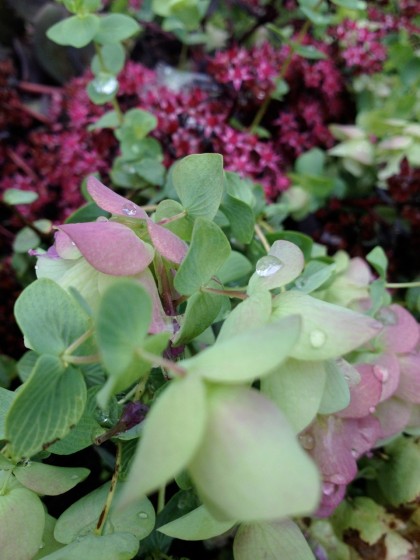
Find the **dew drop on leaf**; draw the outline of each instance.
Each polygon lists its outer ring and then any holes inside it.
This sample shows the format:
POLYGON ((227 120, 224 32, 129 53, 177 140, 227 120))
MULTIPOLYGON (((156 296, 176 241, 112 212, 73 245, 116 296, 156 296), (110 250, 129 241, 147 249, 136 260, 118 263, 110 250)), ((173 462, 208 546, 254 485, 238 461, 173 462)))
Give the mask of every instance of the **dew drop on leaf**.
POLYGON ((394 311, 388 308, 382 308, 378 313, 378 318, 382 323, 384 325, 395 325, 398 323, 398 319, 396 313, 395 315, 394 311))
POLYGON ((138 518, 142 519, 146 519, 148 518, 148 514, 147 513, 142 511, 137 514, 138 518))
POLYGON ((317 329, 314 329, 314 330, 310 332, 309 337, 310 343, 314 348, 318 348, 322 347, 325 343, 327 338, 325 333, 321 330, 317 329))
POLYGON ((330 477, 329 477, 331 482, 336 485, 345 484, 346 480, 345 476, 341 474, 337 473, 338 474, 335 474, 330 477))
POLYGON ((285 264, 279 259, 277 257, 268 255, 269 256, 265 256, 258 260, 256 267, 256 272, 258 276, 263 277, 268 277, 273 275, 279 271, 285 264))
POLYGON ((135 204, 131 202, 127 202, 123 205, 122 210, 123 214, 130 217, 135 216, 137 213, 137 209, 135 204))
POLYGON ((73 474, 70 478, 71 480, 75 480, 79 479, 79 476, 75 474, 74 476, 73 474))
POLYGON ((100 216, 95 220, 98 222, 107 222, 108 220, 109 219, 104 216, 100 216))
POLYGON ((328 483, 324 483, 322 489, 323 494, 327 496, 330 496, 335 492, 336 486, 335 484, 327 482, 328 483))
POLYGON ((389 371, 385 368, 379 365, 375 365, 373 368, 373 372, 375 376, 380 382, 385 383, 388 381, 389 375, 389 371))
POLYGON ((315 441, 314 437, 310 434, 301 434, 298 438, 303 448, 309 450, 313 449, 315 445, 315 441))
POLYGON ((94 90, 97 94, 107 95, 111 95, 117 91, 118 87, 118 81, 114 76, 110 75, 98 75, 91 83, 94 90))

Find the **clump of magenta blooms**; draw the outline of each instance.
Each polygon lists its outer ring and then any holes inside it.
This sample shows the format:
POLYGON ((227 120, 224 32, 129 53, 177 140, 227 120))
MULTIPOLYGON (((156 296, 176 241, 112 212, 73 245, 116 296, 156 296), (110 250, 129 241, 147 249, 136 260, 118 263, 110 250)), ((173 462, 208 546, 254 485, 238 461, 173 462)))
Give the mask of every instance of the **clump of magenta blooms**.
MULTIPOLYGON (((377 204, 376 180, 389 186, 387 192, 415 233, 416 211, 410 206, 416 175, 418 135, 412 102, 399 122, 387 122, 397 109, 389 101, 369 98, 392 47, 394 57, 383 85, 397 87, 405 95, 411 86, 396 70, 399 52, 392 39, 414 31, 415 2, 401 2, 400 15, 353 0, 334 0, 335 17, 326 2, 239 2, 219 9, 222 20, 243 12, 233 44, 207 52, 196 49, 198 73, 161 66, 153 69, 126 59, 121 45, 137 32, 136 14, 146 27, 157 21, 183 45, 181 56, 199 42, 206 2, 125 2, 125 13, 101 12, 97 0, 63 0, 71 15, 49 30, 51 40, 79 48, 93 41, 97 51, 90 70, 61 89, 52 89, 49 118, 27 138, 0 147, 0 159, 8 169, 0 184, 7 205, 20 211, 7 214, 7 226, 16 231, 14 265, 25 285, 13 309, 25 346, 16 365, 2 361, 0 396, 0 544, 2 560, 187 559, 193 542, 202 543, 199 555, 238 560, 354 560, 374 558, 414 560, 418 554, 420 479, 420 326, 398 295, 409 283, 391 283, 388 259, 380 245, 363 252, 344 242, 345 215, 328 225, 327 214, 361 200, 345 201, 357 181, 377 204), (100 456, 104 470, 94 488, 79 492, 90 473, 90 464, 78 460, 88 449, 100 456), (313 237, 289 228, 312 213, 329 227, 313 237), (54 499, 68 492, 72 499, 53 516, 54 499), (249 45, 249 27, 262 31, 259 41, 249 45), (349 115, 350 75, 357 100, 349 115), (362 24, 355 15, 360 10, 376 24, 362 24), (285 32, 275 18, 288 10, 285 32), (16 366, 18 384, 4 380, 16 366), (367 119, 365 109, 375 110, 375 121, 367 119), (333 40, 323 41, 326 28, 333 40)), ((4 87, 14 131, 22 114, 27 124, 43 116, 21 108, 19 97, 4 87)), ((216 41, 217 11, 204 36, 216 41)), ((376 210, 370 210, 360 230, 372 230, 376 210)))

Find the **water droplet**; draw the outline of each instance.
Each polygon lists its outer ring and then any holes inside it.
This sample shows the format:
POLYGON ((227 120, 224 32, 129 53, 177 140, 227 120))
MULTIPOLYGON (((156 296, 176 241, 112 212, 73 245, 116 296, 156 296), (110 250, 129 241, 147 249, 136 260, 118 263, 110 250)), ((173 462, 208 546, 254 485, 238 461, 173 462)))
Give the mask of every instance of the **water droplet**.
POLYGON ((352 448, 351 450, 351 454, 353 458, 357 459, 359 455, 358 451, 357 450, 352 448))
POLYGON ((71 241, 71 245, 74 246, 76 246, 76 243, 73 241, 71 241))
POLYGON ((327 482, 323 484, 322 490, 323 494, 327 496, 331 496, 335 491, 336 489, 336 485, 332 483, 327 482))
POLYGON ((111 95, 117 92, 118 86, 118 80, 113 75, 107 74, 99 74, 91 83, 92 87, 97 94, 102 95, 111 95))
POLYGON ((107 222, 108 220, 109 219, 104 216, 100 216, 95 220, 98 222, 107 222))
POLYGON ((258 260, 256 267, 256 272, 258 276, 263 277, 269 277, 273 275, 279 271, 284 265, 281 260, 274 256, 269 255, 265 256, 258 260))
POLYGON ((387 382, 389 378, 389 373, 388 369, 382 366, 378 365, 374 365, 373 370, 374 374, 377 379, 383 383, 387 382))
POLYGON ((309 450, 313 449, 315 445, 315 440, 314 438, 311 434, 308 433, 299 435, 299 440, 303 448, 309 450))
POLYGON ((331 476, 330 479, 331 482, 337 485, 340 485, 345 484, 346 480, 345 476, 341 474, 338 473, 331 476))
POLYGON ((38 265, 35 265, 34 269, 35 267, 35 271, 36 271, 40 268, 39 267, 38 265))
POLYGON ((32 463, 29 459, 25 459, 22 464, 25 467, 27 467, 31 465, 32 463))
POLYGON ((368 410, 370 411, 368 412, 372 414, 375 413, 376 409, 374 406, 373 406, 371 406, 368 410))
POLYGON ((39 549, 43 549, 45 547, 45 543, 43 542, 41 542, 39 546, 39 549))
POLYGON ((141 519, 146 519, 148 518, 148 514, 145 512, 140 512, 136 515, 141 519))
POLYGON ((135 204, 131 202, 127 202, 123 205, 122 210, 123 214, 130 217, 135 216, 137 213, 137 208, 135 204))
POLYGON ((302 278, 295 280, 295 286, 299 289, 303 289, 305 287, 306 283, 306 281, 302 278))
POLYGON ((311 346, 315 348, 319 348, 323 346, 325 344, 326 340, 326 335, 323 331, 318 329, 313 329, 315 330, 311 331, 309 337, 311 346))
POLYGON ((80 478, 79 475, 74 474, 75 475, 73 475, 69 478, 72 480, 78 480, 80 478))
POLYGON ((388 308, 382 308, 378 313, 378 319, 381 321, 382 325, 386 325, 387 326, 392 325, 396 325, 398 322, 398 318, 394 311, 388 308))

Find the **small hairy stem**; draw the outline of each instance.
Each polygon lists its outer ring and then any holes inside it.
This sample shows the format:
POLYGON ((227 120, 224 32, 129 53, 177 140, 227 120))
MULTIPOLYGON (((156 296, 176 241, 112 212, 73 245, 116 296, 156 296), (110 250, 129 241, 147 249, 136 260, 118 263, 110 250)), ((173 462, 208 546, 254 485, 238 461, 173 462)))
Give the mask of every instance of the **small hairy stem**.
POLYGON ((103 529, 107 519, 109 512, 115 493, 118 480, 121 463, 122 451, 122 447, 120 442, 116 443, 117 450, 115 462, 115 466, 113 474, 111 480, 110 488, 108 493, 104 507, 99 517, 95 530, 95 534, 99 536, 102 535, 103 529))
POLYGON ((260 224, 255 224, 254 229, 257 236, 258 237, 267 253, 268 253, 270 249, 270 245, 267 240, 264 233, 259 225, 260 224))

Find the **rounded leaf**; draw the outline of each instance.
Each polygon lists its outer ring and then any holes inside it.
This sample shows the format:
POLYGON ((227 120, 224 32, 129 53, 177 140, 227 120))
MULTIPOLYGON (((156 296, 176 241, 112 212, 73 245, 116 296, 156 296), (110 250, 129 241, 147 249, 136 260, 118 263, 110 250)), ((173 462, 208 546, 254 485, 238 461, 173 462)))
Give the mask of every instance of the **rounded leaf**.
POLYGON ((68 491, 88 476, 90 472, 89 469, 82 468, 59 467, 36 462, 31 462, 24 466, 19 466, 14 469, 14 474, 22 485, 39 494, 52 495, 58 495, 68 491))

